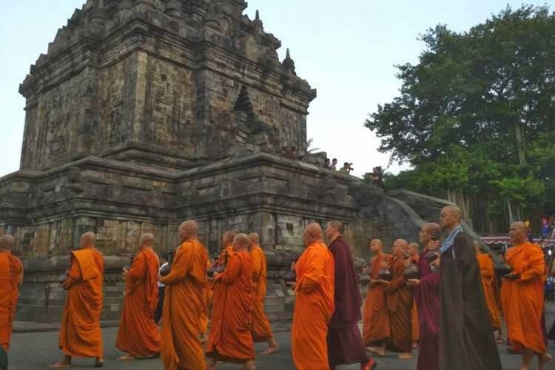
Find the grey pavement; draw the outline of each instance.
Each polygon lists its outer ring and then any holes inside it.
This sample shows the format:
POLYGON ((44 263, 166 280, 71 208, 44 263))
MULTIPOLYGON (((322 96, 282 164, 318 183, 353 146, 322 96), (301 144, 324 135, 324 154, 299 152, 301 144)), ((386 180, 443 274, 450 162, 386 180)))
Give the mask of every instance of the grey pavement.
MULTIPOLYGON (((60 358, 61 354, 57 348, 58 334, 54 332, 39 332, 35 333, 15 333, 12 340, 12 348, 10 352, 10 370, 30 370, 47 369, 49 364, 56 362, 60 358)), ((122 354, 114 346, 117 329, 113 328, 103 328, 105 355, 105 369, 124 370, 128 369, 141 370, 162 370, 161 360, 148 360, 125 362, 120 362, 115 359, 122 354)), ((270 356, 260 356, 257 360, 258 369, 294 370, 291 358, 290 339, 290 332, 281 332, 276 334, 278 342, 281 346, 280 351, 270 356)), ((396 359, 394 353, 389 353, 386 357, 379 359, 378 370, 411 370, 416 368, 416 355, 413 360, 403 361, 396 359)), ((521 356, 508 354, 505 345, 499 345, 500 351, 505 370, 517 370, 521 356)), ((93 369, 93 359, 76 359, 72 368, 77 369, 93 369)), ((218 369, 227 370, 236 369, 238 365, 222 364, 218 369)), ((340 367, 341 370, 354 370, 360 368, 355 365, 340 367)), ((553 341, 550 345, 550 352, 555 354, 555 346, 553 341)), ((257 352, 261 352, 265 345, 257 345, 257 352)), ((547 369, 555 369, 555 364, 551 364, 547 369)), ((551 325, 552 318, 548 321, 551 325)))

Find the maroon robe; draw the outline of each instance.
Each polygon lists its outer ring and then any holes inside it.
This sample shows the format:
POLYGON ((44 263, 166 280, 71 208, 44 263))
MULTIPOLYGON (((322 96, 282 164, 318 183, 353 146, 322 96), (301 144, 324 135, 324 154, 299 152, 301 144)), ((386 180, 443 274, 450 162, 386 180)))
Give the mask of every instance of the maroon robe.
POLYGON ((425 249, 418 260, 418 267, 420 274, 420 285, 415 288, 414 295, 418 308, 419 330, 419 346, 417 366, 417 370, 438 370, 439 350, 439 295, 440 277, 438 272, 432 272, 425 255, 428 249, 425 249))
POLYGON ((360 294, 358 278, 353 261, 350 248, 341 236, 331 243, 329 249, 334 256, 335 266, 335 311, 328 325, 328 334, 327 338, 328 346, 328 360, 331 368, 344 364, 365 363, 369 361, 367 354, 363 345, 358 323, 361 319, 361 311, 362 299, 360 294))
POLYGON ((548 339, 550 339, 555 340, 555 322, 554 322, 548 334, 548 339))

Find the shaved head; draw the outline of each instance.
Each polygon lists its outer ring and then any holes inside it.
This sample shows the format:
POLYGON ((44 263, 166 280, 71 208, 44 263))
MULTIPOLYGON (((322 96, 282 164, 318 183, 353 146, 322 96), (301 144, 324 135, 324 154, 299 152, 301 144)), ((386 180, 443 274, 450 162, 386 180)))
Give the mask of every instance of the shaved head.
POLYGON ((234 239, 237 234, 234 230, 230 230, 224 233, 223 240, 224 248, 232 244, 233 244, 234 239))
POLYGON ((514 245, 524 244, 528 241, 528 237, 527 234, 528 228, 524 222, 515 222, 510 225, 509 234, 511 241, 514 245))
POLYGON ((406 240, 402 239, 398 239, 394 241, 392 251, 394 255, 398 256, 402 256, 405 252, 408 246, 408 242, 406 240))
POLYGON ((383 248, 383 244, 381 240, 379 239, 372 239, 370 243, 370 249, 371 253, 375 254, 377 253, 381 253, 383 248))
POLYGON ((440 215, 440 224, 443 229, 450 231, 462 223, 462 211, 458 206, 450 205, 443 208, 440 215))
POLYGON ((0 250, 11 251, 15 244, 15 238, 11 235, 5 235, 1 237, 0 238, 0 250))
POLYGON ((418 243, 410 243, 407 248, 407 249, 409 256, 413 257, 419 254, 419 247, 418 243))
POLYGON ((328 223, 329 226, 333 228, 338 232, 342 234, 343 232, 343 224, 342 222, 337 220, 333 220, 328 223))
POLYGON ((178 231, 181 242, 192 239, 196 239, 198 236, 198 224, 196 221, 192 220, 188 220, 186 221, 185 221, 179 226, 178 231))
POLYGON ((439 224, 435 223, 427 223, 422 226, 420 231, 419 232, 419 240, 426 248, 428 245, 434 236, 438 239, 441 234, 441 227, 439 224))
POLYGON ((307 247, 316 242, 320 242, 323 241, 323 231, 321 227, 318 223, 311 223, 306 227, 303 235, 303 239, 305 246, 306 247, 307 247))
POLYGON ((146 246, 150 246, 151 248, 154 243, 155 238, 153 234, 151 233, 144 233, 146 234, 142 234, 139 240, 139 244, 141 247, 146 246))
POLYGON ((239 251, 247 249, 250 243, 250 239, 248 235, 243 233, 242 233, 235 235, 235 236, 233 240, 233 246, 235 251, 239 251))
POLYGON ((92 232, 86 232, 81 236, 80 241, 80 247, 83 248, 87 248, 94 247, 96 243, 96 235, 92 232))
POLYGON ((248 234, 250 235, 248 236, 251 242, 257 244, 259 243, 259 234, 257 233, 250 233, 252 234, 248 234))

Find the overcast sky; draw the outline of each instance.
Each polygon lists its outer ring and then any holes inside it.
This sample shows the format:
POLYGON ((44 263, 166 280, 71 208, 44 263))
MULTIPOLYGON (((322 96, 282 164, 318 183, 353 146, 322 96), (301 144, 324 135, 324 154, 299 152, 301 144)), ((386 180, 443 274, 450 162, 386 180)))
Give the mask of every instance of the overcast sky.
MULTIPOLYGON (((441 23, 456 31, 463 31, 486 20, 492 13, 497 13, 509 5, 517 9, 522 1, 491 0, 249 0, 247 12, 252 18, 258 8, 266 31, 272 33, 282 41, 280 56, 284 57, 286 48, 290 48, 292 58, 296 61, 297 74, 318 90, 318 97, 311 105, 308 120, 308 136, 314 138, 314 146, 327 151, 329 157, 337 157, 340 163, 347 161, 353 162, 356 176, 371 171, 374 166, 388 167, 389 155, 378 153, 379 140, 363 124, 368 114, 375 111, 378 105, 391 101, 398 93, 400 82, 396 78, 395 65, 416 62, 424 44, 417 37, 429 28, 441 23)), ((24 100, 18 93, 18 87, 39 55, 46 52, 48 43, 53 41, 58 28, 64 25, 77 7, 81 7, 85 0, 0 0, 0 128, 0 176, 18 170, 24 123, 24 100)), ((554 4, 555 0, 526 2, 534 5, 554 4)), ((400 167, 393 164, 388 170, 396 173, 400 167)))

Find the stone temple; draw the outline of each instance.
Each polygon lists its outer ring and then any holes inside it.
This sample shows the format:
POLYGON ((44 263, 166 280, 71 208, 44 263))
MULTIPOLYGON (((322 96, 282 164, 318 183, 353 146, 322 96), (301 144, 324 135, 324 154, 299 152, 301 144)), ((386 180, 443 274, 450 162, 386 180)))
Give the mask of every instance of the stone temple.
POLYGON ((177 225, 185 219, 196 219, 201 226, 201 239, 213 254, 220 250, 223 233, 229 229, 258 233, 268 254, 271 284, 268 292, 269 310, 277 315, 286 311, 289 295, 279 278, 289 267, 291 256, 302 249, 302 231, 309 222, 338 219, 346 223, 346 234, 359 256, 365 256, 369 238, 381 238, 387 243, 400 236, 414 241, 419 227, 425 220, 436 220, 444 201, 402 191, 387 194, 355 177, 322 168, 325 153, 307 154, 306 122, 310 102, 316 98, 316 91, 297 74, 290 54, 280 62, 277 52, 282 42, 265 30, 258 13, 254 20, 243 14, 248 4, 243 0, 88 0, 57 33, 46 54, 40 55, 19 89, 26 100, 26 115, 20 170, 0 179, 0 229, 17 237, 16 253, 25 260, 26 276, 17 317, 22 320, 58 321, 64 294, 57 285, 58 276, 66 269, 69 251, 78 245, 79 236, 86 231, 97 232, 98 248, 107 256, 105 320, 118 319, 122 298, 120 269, 136 248, 141 232, 153 232, 158 252, 177 247, 177 225), (298 160, 283 157, 283 148, 297 147, 298 160))

